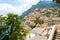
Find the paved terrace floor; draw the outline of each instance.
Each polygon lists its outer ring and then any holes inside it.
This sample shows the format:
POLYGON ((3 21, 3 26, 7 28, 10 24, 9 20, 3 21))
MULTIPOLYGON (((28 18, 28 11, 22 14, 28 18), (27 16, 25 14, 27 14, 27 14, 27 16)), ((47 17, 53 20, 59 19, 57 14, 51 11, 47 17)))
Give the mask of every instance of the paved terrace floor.
POLYGON ((48 40, 47 37, 36 35, 38 36, 36 36, 29 40, 48 40))

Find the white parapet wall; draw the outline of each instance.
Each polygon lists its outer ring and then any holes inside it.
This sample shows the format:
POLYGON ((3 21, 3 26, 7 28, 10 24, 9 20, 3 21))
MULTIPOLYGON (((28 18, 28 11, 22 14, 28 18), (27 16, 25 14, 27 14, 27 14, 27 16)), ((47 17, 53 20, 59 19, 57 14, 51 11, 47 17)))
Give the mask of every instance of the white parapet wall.
POLYGON ((53 40, 53 37, 56 29, 56 25, 54 25, 53 27, 52 25, 52 30, 48 40, 53 40))

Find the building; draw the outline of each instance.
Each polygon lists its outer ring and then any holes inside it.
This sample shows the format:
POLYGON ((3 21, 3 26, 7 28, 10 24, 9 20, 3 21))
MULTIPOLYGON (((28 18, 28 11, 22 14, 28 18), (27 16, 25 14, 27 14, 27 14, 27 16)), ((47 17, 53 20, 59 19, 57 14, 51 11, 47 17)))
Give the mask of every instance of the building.
POLYGON ((48 23, 49 25, 60 24, 60 17, 51 17, 53 18, 49 18, 48 23))

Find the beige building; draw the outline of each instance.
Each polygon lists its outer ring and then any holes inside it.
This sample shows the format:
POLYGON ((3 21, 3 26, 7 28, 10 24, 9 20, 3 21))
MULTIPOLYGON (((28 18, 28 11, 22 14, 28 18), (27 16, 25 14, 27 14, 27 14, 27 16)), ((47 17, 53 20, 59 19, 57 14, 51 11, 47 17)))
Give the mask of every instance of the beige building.
POLYGON ((53 17, 49 19, 48 22, 49 25, 60 24, 60 17, 53 17))

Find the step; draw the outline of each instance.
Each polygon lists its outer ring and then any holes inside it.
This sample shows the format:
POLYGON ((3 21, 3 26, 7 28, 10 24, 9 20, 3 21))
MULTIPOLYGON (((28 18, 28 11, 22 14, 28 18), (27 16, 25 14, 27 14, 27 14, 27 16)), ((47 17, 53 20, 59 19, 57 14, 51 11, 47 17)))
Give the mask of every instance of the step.
POLYGON ((60 37, 56 37, 56 39, 60 39, 60 37))
POLYGON ((56 32, 58 33, 55 33, 55 35, 60 35, 60 32, 56 32))
POLYGON ((60 33, 60 29, 59 31, 56 31, 56 33, 60 33))
POLYGON ((60 28, 59 31, 58 29, 54 35, 53 40, 60 40, 60 28))
POLYGON ((60 39, 54 39, 56 40, 60 40, 60 39))
POLYGON ((60 34, 56 34, 53 36, 60 36, 60 34))
POLYGON ((55 36, 58 37, 60 37, 60 35, 55 36))
POLYGON ((57 32, 60 32, 60 30, 57 30, 57 32))

